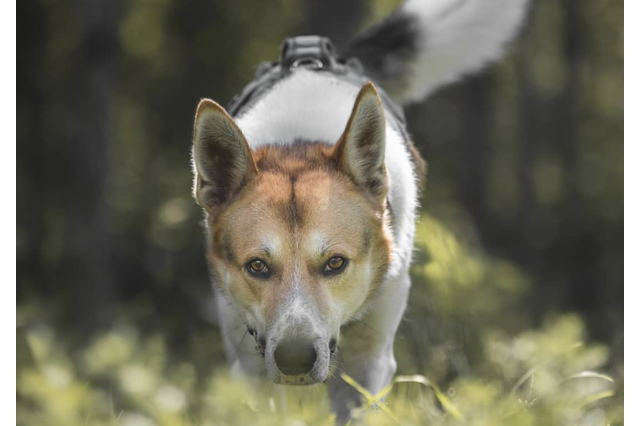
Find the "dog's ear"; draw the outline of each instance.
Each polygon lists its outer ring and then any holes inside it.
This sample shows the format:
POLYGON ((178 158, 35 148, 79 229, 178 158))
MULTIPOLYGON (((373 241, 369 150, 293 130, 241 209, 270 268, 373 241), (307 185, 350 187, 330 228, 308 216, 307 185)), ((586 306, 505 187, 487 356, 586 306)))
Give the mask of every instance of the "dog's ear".
POLYGON ((388 189, 388 180, 384 161, 385 157, 385 118, 382 104, 374 85, 370 82, 363 86, 357 97, 350 117, 345 130, 334 150, 333 154, 338 161, 344 171, 348 173, 360 187, 381 202, 385 199, 388 189))
POLYGON ((246 183, 257 175, 257 168, 250 149, 242 133, 233 120, 222 107, 212 100, 204 99, 198 104, 194 128, 193 151, 194 177, 194 196, 198 204, 208 212, 224 203, 246 183))

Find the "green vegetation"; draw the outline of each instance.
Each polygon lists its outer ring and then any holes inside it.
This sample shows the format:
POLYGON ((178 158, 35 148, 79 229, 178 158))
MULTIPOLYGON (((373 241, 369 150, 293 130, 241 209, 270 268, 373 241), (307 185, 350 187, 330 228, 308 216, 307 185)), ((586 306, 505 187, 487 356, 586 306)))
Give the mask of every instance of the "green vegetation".
MULTIPOLYGON (((428 348, 426 339, 413 342, 421 347, 418 353, 432 353, 423 372, 412 366, 408 331, 404 323, 398 338, 397 349, 401 373, 421 373, 425 375, 398 375, 392 385, 375 396, 364 391, 366 404, 354 411, 357 423, 369 425, 605 425, 623 424, 623 367, 609 364, 609 351, 606 346, 586 343, 584 324, 577 315, 564 315, 548 319, 541 328, 512 334, 495 316, 507 318, 518 305, 527 285, 523 275, 514 266, 480 256, 461 244, 433 218, 425 216, 420 222, 418 240, 421 249, 414 270, 414 287, 407 322, 420 320, 410 312, 427 312, 421 301, 432 299, 439 308, 437 315, 446 319, 443 327, 459 327, 476 335, 462 351, 448 351, 446 358, 464 357, 470 365, 468 373, 449 380, 441 376, 448 367, 437 364, 440 347, 428 348)), ((56 329, 35 320, 21 335, 27 342, 20 357, 18 380, 18 424, 63 426, 86 425, 329 425, 334 424, 323 384, 310 387, 285 387, 228 378, 225 368, 211 361, 221 358, 218 337, 210 330, 195 338, 189 349, 178 354, 161 332, 141 332, 134 321, 126 320, 113 329, 96 334, 86 345, 71 345, 56 329)), ((28 309, 21 309, 18 314, 28 318, 28 309)))
MULTIPOLYGON (((52 330, 45 328, 35 330, 27 335, 36 359, 36 366, 25 367, 18 376, 18 425, 124 425, 327 425, 333 424, 324 386, 285 388, 273 385, 260 385, 230 379, 222 370, 205 377, 198 376, 195 367, 188 362, 174 362, 167 356, 166 342, 158 335, 141 338, 130 328, 123 327, 95 337, 91 346, 69 353, 56 344, 57 337, 52 330)), ((623 425, 622 371, 616 371, 616 379, 597 372, 607 360, 607 347, 586 344, 581 341, 583 330, 581 321, 576 316, 565 316, 548 323, 542 330, 528 331, 511 338, 498 331, 488 331, 484 339, 488 355, 485 361, 488 374, 459 378, 439 388, 423 376, 397 376, 393 387, 369 399, 369 403, 355 413, 366 425, 569 425, 623 425), (377 401, 389 391, 385 402, 377 401)))
MULTIPOLYGON (((323 387, 283 389, 228 379, 218 330, 212 323, 200 212, 190 194, 189 148, 196 104, 205 96, 225 104, 252 79, 259 62, 276 60, 283 37, 316 33, 329 36, 341 51, 355 34, 390 13, 402 0, 279 1, 237 0, 215 1, 147 0, 111 1, 23 0, 16 3, 18 17, 17 100, 17 409, 19 426, 126 425, 330 425, 332 421, 323 387)), ((406 107, 408 126, 415 144, 429 165, 429 181, 422 197, 410 302, 396 339, 398 379, 379 408, 364 407, 362 424, 448 425, 602 426, 623 424, 624 348, 623 298, 624 179, 623 52, 623 0, 534 0, 528 22, 502 59, 482 72, 434 93, 427 102, 406 107)))

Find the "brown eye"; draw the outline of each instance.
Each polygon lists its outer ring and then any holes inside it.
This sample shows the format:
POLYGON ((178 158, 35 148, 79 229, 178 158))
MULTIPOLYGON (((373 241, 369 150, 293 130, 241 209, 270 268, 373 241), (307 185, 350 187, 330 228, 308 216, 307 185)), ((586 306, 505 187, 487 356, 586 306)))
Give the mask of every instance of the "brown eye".
POLYGON ((328 274, 333 274, 341 272, 345 267, 347 262, 345 258, 341 256, 335 256, 330 258, 323 269, 323 273, 328 274))
POLYGON ((250 261, 247 265, 247 270, 253 275, 262 278, 267 278, 270 273, 269 269, 264 261, 260 259, 255 259, 250 261))
POLYGON ((265 263, 263 261, 259 260, 254 260, 250 262, 250 266, 253 272, 262 272, 266 267, 265 263))

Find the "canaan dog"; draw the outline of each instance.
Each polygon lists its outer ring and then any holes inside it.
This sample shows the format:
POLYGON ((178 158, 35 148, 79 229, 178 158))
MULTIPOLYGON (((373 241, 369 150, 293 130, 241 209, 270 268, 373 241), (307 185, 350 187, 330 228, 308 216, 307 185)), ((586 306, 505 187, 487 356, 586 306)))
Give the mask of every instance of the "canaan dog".
MULTIPOLYGON (((402 120, 371 82, 361 85, 320 67, 293 67, 233 118, 220 105, 209 99, 201 100, 196 113, 193 144, 194 196, 205 212, 207 255, 213 284, 217 291, 217 314, 232 371, 267 378, 275 383, 297 385, 327 382, 333 411, 343 420, 349 417, 350 409, 359 404, 358 393, 340 378, 329 373, 335 363, 374 395, 390 382, 395 372, 394 337, 406 307, 410 285, 409 269, 412 256, 418 188, 423 163, 409 139, 402 120)), ((527 0, 408 0, 387 19, 354 40, 346 56, 358 58, 365 76, 385 90, 393 101, 404 104, 426 98, 433 90, 500 57, 506 43, 514 36, 527 10, 527 0)))

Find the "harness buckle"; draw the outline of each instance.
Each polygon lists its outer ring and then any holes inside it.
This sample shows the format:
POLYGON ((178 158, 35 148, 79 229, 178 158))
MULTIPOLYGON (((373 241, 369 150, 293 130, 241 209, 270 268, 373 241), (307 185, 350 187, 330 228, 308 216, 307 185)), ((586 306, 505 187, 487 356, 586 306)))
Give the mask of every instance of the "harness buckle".
MULTIPOLYGON (((364 74, 364 68, 357 57, 341 58, 335 49, 333 43, 326 37, 313 35, 288 38, 283 42, 279 62, 263 62, 257 70, 255 79, 231 100, 227 108, 230 115, 235 116, 266 92, 275 84, 296 70, 303 69, 330 73, 359 86, 365 83, 369 80, 364 74)), ((382 89, 378 87, 378 92, 382 99, 386 109, 390 111, 401 123, 405 122, 402 109, 391 100, 382 89)))
POLYGON ((335 49, 332 42, 328 38, 314 35, 310 36, 300 36, 285 39, 282 46, 280 61, 283 71, 292 71, 296 68, 306 68, 314 70, 329 70, 336 71, 338 64, 335 49))

